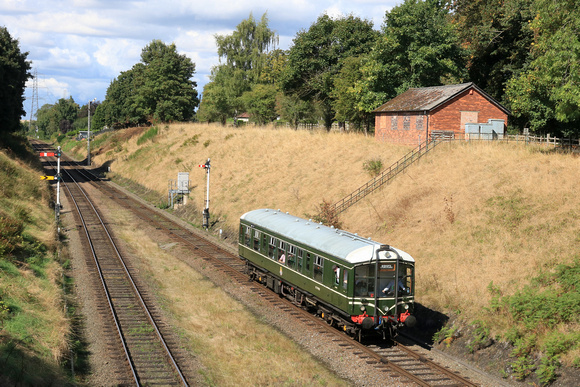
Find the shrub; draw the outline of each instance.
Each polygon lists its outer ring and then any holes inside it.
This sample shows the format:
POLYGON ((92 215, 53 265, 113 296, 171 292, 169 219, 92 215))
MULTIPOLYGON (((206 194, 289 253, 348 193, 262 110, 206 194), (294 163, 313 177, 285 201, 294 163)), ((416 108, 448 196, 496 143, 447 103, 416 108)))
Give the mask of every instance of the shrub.
POLYGON ((371 177, 375 177, 379 175, 380 174, 383 167, 382 161, 380 159, 376 158, 377 159, 372 159, 368 160, 363 163, 363 169, 371 175, 371 177))

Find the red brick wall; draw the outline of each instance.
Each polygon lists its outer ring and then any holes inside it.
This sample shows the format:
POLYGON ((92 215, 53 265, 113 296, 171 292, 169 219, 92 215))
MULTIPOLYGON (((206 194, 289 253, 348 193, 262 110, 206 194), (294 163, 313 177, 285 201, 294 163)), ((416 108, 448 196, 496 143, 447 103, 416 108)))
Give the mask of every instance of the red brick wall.
POLYGON ((384 112, 375 114, 375 137, 376 141, 395 143, 410 145, 418 145, 426 140, 428 117, 420 113, 414 112, 404 113, 384 112), (396 119, 396 128, 395 126, 396 119))
POLYGON ((469 89, 457 97, 431 112, 428 116, 415 112, 387 112, 375 113, 375 137, 376 141, 415 145, 424 142, 427 136, 427 127, 430 134, 433 130, 440 131, 453 131, 456 138, 464 138, 465 128, 461 121, 462 112, 470 112, 465 115, 471 117, 477 116, 477 123, 487 123, 489 119, 503 119, 507 125, 508 115, 488 100, 475 89, 469 89), (422 129, 417 129, 417 123, 418 117, 422 117, 423 122, 422 129), (393 128, 392 117, 397 117, 397 129, 393 128), (404 125, 404 120, 408 120, 408 130, 404 125))
POLYGON ((465 127, 461 122, 461 112, 477 112, 477 123, 487 123, 489 119, 503 119, 507 126, 508 115, 474 89, 469 89, 454 99, 434 110, 430 113, 429 132, 435 131, 453 131, 457 138, 463 138, 465 131, 465 127))

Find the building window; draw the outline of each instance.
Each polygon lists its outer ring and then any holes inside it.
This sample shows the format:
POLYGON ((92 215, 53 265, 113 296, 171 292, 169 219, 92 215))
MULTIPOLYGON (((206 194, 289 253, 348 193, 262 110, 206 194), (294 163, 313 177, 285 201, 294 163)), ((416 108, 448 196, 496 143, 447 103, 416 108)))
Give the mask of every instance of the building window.
POLYGON ((416 117, 416 130, 423 130, 424 128, 424 116, 422 115, 416 117))
POLYGON ((397 116, 393 116, 392 118, 391 116, 391 129, 393 130, 397 130, 398 128, 398 118, 397 116))
POLYGON ((403 129, 406 130, 410 130, 410 123, 411 121, 410 116, 404 116, 403 121, 403 129))

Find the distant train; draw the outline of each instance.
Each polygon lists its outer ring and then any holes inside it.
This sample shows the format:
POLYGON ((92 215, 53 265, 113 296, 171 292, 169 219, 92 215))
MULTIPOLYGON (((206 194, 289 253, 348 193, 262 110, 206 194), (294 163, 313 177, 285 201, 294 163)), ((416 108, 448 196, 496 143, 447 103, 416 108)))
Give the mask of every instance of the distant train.
POLYGON ((396 336, 398 328, 404 325, 411 327, 415 325, 417 319, 412 315, 414 307, 414 259, 406 252, 350 233, 271 209, 258 209, 244 214, 240 219, 239 242, 239 256, 246 261, 251 278, 264 284, 275 292, 288 298, 297 304, 314 310, 330 324, 337 326, 360 341, 364 335, 374 332, 381 334, 384 338, 396 336))

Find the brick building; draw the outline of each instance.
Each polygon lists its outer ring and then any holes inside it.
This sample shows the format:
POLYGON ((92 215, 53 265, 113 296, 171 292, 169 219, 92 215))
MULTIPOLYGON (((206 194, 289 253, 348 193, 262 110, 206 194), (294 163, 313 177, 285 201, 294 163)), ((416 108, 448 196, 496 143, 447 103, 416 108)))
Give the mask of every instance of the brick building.
POLYGON ((499 125, 502 132, 497 134, 503 136, 510 112, 498 102, 474 84, 470 83, 420 88, 412 88, 396 97, 374 110, 375 116, 375 138, 379 141, 412 145, 417 145, 429 138, 439 137, 456 138, 462 139, 466 137, 466 124, 481 124, 474 127, 487 128, 490 122, 495 122, 491 127, 498 128, 497 121, 503 119, 503 125, 499 125))

